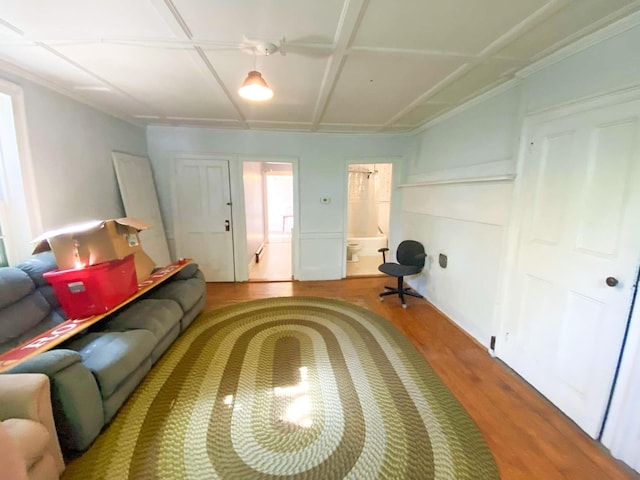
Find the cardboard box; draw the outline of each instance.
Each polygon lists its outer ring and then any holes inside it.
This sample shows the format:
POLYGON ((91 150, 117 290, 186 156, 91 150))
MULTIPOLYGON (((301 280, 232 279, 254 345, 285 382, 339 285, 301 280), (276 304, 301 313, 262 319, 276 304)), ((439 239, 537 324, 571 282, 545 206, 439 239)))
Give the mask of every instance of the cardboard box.
POLYGON ((59 270, 66 270, 84 267, 114 260, 120 260, 133 253, 138 282, 148 278, 156 264, 142 249, 138 231, 150 228, 145 222, 129 217, 122 218, 88 222, 46 232, 34 240, 36 246, 33 254, 52 249, 59 270))

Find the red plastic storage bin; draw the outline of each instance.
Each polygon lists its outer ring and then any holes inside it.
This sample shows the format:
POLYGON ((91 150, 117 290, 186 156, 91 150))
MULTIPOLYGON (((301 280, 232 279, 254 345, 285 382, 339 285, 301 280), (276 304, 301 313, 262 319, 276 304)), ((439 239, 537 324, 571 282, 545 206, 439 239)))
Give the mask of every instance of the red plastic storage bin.
POLYGON ((105 313, 121 303, 137 291, 137 280, 133 255, 129 255, 123 259, 106 262, 78 269, 56 270, 42 274, 51 284, 62 308, 70 319, 85 318, 94 315, 105 313))

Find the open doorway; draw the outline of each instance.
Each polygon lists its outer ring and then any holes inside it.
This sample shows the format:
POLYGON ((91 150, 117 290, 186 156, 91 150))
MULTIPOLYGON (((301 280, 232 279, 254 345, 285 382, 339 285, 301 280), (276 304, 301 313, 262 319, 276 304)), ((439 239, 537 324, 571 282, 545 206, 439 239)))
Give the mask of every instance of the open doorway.
POLYGON ((392 175, 392 163, 387 163, 374 164, 351 164, 348 168, 348 200, 347 223, 347 277, 379 275, 378 267, 382 261, 382 256, 377 250, 388 246, 388 234, 390 218, 390 210, 392 175))
POLYGON ((263 162, 243 162, 243 177, 245 196, 245 207, 246 211, 249 281, 288 281, 292 279, 292 231, 294 227, 293 169, 291 163, 263 162))

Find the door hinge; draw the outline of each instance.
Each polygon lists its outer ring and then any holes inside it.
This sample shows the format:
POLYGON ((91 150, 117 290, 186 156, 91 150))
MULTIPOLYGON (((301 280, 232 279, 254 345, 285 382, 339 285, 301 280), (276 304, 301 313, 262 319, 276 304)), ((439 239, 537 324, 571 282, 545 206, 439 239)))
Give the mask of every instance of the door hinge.
POLYGON ((490 350, 495 351, 496 337, 497 336, 491 336, 490 339, 490 350))

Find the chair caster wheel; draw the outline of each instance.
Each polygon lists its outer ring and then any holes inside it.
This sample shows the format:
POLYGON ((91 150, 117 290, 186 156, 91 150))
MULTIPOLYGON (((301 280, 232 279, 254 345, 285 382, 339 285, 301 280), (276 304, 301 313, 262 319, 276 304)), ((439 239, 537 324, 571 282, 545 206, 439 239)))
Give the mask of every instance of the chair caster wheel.
POLYGON ((379 300, 380 302, 384 302, 384 298, 383 296, 379 296, 379 300))
POLYGON ((405 309, 407 308, 407 304, 402 304, 402 308, 405 309))

